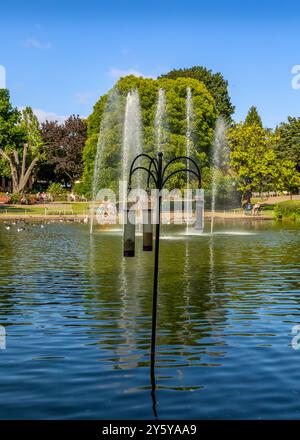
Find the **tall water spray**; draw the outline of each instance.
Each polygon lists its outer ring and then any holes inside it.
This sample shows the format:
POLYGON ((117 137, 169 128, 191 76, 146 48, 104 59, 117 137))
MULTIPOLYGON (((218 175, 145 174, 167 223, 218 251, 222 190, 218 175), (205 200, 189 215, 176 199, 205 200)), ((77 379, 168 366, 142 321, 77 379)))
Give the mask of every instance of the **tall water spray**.
POLYGON ((213 234, 214 226, 214 222, 216 202, 217 191, 218 177, 218 173, 220 169, 224 163, 226 155, 225 148, 226 150, 226 123, 222 117, 219 117, 216 122, 214 134, 214 138, 212 146, 212 188, 211 211, 211 234, 213 234))
POLYGON ((164 89, 160 88, 159 90, 157 103, 155 117, 154 125, 155 135, 155 143, 157 150, 163 152, 163 148, 166 141, 166 100, 165 93, 164 89))
POLYGON ((120 122, 120 104, 119 93, 117 89, 113 89, 109 95, 106 102, 101 122, 94 165, 94 169, 92 185, 92 208, 90 222, 90 233, 92 233, 95 213, 95 205, 97 197, 97 194, 100 188, 104 169, 103 159, 109 146, 110 134, 120 122))
MULTIPOLYGON (((123 181, 127 181, 129 173, 130 166, 134 158, 139 154, 143 153, 143 137, 141 113, 140 103, 138 91, 134 89, 127 94, 125 113, 124 126, 123 132, 122 171, 122 175, 123 181)), ((138 172, 138 188, 141 184, 141 177, 138 172)))
MULTIPOLYGON (((123 136, 122 161, 122 178, 124 187, 123 188, 122 201, 124 206, 127 190, 127 183, 131 164, 135 157, 143 152, 143 137, 142 120, 141 109, 138 91, 135 89, 128 92, 126 100, 125 115, 124 121, 123 136)), ((143 180, 143 176, 139 171, 134 174, 133 183, 137 191, 142 188, 143 180)))
MULTIPOLYGON (((193 128, 194 112, 193 105, 191 88, 187 86, 186 103, 186 156, 190 157, 192 153, 193 149, 193 128)), ((189 233, 189 199, 186 202, 186 232, 189 233)), ((189 190, 190 184, 190 176, 187 172, 187 190, 189 190)), ((189 164, 187 160, 187 169, 190 164, 189 164)), ((189 191, 186 192, 189 194, 189 191)))

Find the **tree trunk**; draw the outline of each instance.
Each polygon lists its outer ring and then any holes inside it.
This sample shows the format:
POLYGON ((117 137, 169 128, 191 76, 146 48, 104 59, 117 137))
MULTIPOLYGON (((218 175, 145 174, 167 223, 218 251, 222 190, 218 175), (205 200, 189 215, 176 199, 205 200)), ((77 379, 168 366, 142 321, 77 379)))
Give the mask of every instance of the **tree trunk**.
POLYGON ((33 170, 38 161, 38 159, 36 158, 34 158, 27 170, 23 176, 21 176, 19 183, 19 192, 22 192, 26 186, 33 170))
POLYGON ((28 145, 26 142, 23 147, 23 155, 22 164, 21 173, 21 177, 22 179, 25 174, 26 167, 27 153, 28 145))
POLYGON ((251 202, 252 193, 251 190, 247 190, 246 194, 245 195, 245 199, 247 203, 248 204, 252 203, 251 202))
MULTIPOLYGON (((12 190, 13 194, 16 194, 18 191, 18 168, 17 170, 18 163, 15 164, 12 159, 4 150, 0 148, 0 154, 4 159, 8 161, 11 170, 12 186, 12 190)), ((13 155, 14 153, 15 163, 16 161, 16 153, 14 150, 13 155)))
POLYGON ((18 194, 23 191, 27 184, 33 170, 38 161, 38 158, 34 158, 26 171, 26 162, 28 149, 28 145, 24 143, 22 163, 21 168, 20 165, 18 153, 15 149, 12 153, 12 157, 2 149, 0 147, 0 154, 4 159, 8 161, 11 170, 12 186, 12 194, 18 194))

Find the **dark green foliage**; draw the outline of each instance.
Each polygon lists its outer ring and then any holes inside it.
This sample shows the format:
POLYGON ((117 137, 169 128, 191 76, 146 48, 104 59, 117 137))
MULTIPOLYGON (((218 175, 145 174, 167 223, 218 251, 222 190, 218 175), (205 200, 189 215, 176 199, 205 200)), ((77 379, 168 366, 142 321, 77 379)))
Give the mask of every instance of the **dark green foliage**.
POLYGON ((234 107, 231 103, 230 97, 228 91, 228 83, 223 77, 221 73, 213 73, 212 71, 201 66, 195 66, 191 68, 181 69, 175 69, 166 74, 162 75, 160 78, 176 79, 180 77, 188 78, 192 78, 202 82, 215 100, 217 110, 219 115, 222 115, 227 121, 231 121, 231 117, 234 112, 234 107))
POLYGON ((105 105, 107 99, 107 95, 103 95, 96 103, 93 109, 93 113, 88 117, 87 122, 87 139, 83 150, 83 154, 82 158, 84 166, 84 170, 81 182, 76 185, 76 192, 81 195, 86 194, 84 195, 91 196, 93 174, 94 172, 94 163, 95 159, 101 121, 102 116, 105 105))
POLYGON ((63 188, 61 184, 57 183, 53 183, 48 187, 47 192, 51 197, 54 201, 61 201, 66 200, 67 196, 67 192, 65 188, 63 188))
POLYGON ((39 123, 31 108, 27 106, 21 113, 11 105, 9 91, 5 89, 0 89, 0 153, 1 161, 0 172, 12 179, 12 189, 14 194, 23 193, 35 168, 37 163, 43 158, 42 141, 40 132, 39 123))
POLYGON ((277 154, 281 158, 288 159, 294 161, 297 165, 297 170, 300 171, 300 118, 292 117, 288 117, 288 121, 280 124, 276 129, 276 133, 278 137, 278 141, 275 143, 274 148, 277 154))
POLYGON ((286 201, 278 203, 275 207, 274 211, 274 215, 277 220, 280 220, 285 218, 288 219, 295 220, 299 220, 300 218, 300 202, 291 200, 290 201, 286 201))
MULTIPOLYGON (((168 123, 167 138, 164 148, 166 161, 176 156, 185 155, 186 141, 185 137, 186 127, 186 99, 187 87, 191 87, 195 117, 193 128, 194 137, 193 142, 194 147, 192 154, 204 164, 206 164, 217 114, 214 100, 203 83, 191 78, 179 78, 175 80, 164 78, 156 80, 130 75, 119 80, 109 95, 110 96, 118 90, 119 100, 119 114, 117 115, 116 108, 110 104, 108 95, 102 96, 95 106, 93 112, 88 119, 88 136, 83 153, 84 171, 82 183, 75 189, 91 197, 92 181, 95 158, 101 123, 105 122, 107 140, 101 172, 100 186, 117 189, 117 182, 120 177, 123 123, 127 93, 134 89, 138 90, 141 104, 144 146, 144 152, 156 153, 154 129, 155 112, 159 88, 165 89, 167 105, 168 123), (103 115, 105 107, 105 121, 103 115)), ((185 177, 180 176, 170 182, 170 188, 178 184, 181 188, 185 183, 185 177)))
MULTIPOLYGON (((10 102, 10 92, 6 89, 0 89, 0 148, 6 151, 11 151, 14 149, 19 149, 22 145, 25 140, 26 134, 23 128, 20 124, 21 120, 21 112, 17 108, 13 108, 10 102)), ((6 160, 0 159, 0 175, 10 177, 10 168, 6 160)))
POLYGON ((255 106, 251 106, 245 119, 244 125, 258 125, 261 127, 263 127, 262 121, 260 116, 257 111, 257 109, 255 106))

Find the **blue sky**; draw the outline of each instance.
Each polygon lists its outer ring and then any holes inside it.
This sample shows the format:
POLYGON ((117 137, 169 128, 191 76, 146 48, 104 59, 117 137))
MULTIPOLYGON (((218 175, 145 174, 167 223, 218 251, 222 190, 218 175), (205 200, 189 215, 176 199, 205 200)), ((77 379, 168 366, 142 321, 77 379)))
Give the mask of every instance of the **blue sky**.
POLYGON ((292 67, 300 63, 300 5, 295 2, 258 1, 246 2, 239 1, 211 2, 196 0, 154 0, 66 1, 37 2, 16 0, 1 5, 0 28, 0 64, 6 67, 7 85, 11 92, 13 104, 20 107, 29 105, 38 110, 40 115, 53 113, 60 116, 65 116, 73 113, 87 116, 100 95, 109 90, 120 75, 132 72, 139 72, 146 76, 156 76, 175 68, 203 65, 215 71, 220 71, 228 81, 230 94, 236 109, 235 120, 243 120, 250 105, 256 105, 262 117, 265 126, 272 127, 286 119, 288 115, 300 116, 300 91, 292 88, 292 67))

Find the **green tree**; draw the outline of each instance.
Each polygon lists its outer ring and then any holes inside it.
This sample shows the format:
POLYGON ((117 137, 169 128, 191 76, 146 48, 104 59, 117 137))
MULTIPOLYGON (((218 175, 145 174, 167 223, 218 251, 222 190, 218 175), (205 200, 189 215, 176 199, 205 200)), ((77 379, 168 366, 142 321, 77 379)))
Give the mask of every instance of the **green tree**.
POLYGON ((297 171, 296 164, 294 161, 287 159, 277 159, 277 178, 275 182, 277 190, 282 191, 289 191, 291 199, 293 194, 299 193, 300 183, 300 173, 297 171))
POLYGON ((283 159, 288 159, 296 163, 298 172, 300 169, 300 118, 288 117, 288 121, 280 124, 276 129, 276 132, 278 139, 274 146, 276 152, 278 156, 283 159))
MULTIPOLYGON (((193 130, 194 136, 192 154, 200 160, 202 164, 206 164, 217 114, 215 101, 203 83, 191 78, 179 78, 175 80, 164 78, 156 80, 130 75, 119 80, 114 87, 113 91, 118 90, 119 104, 118 112, 115 106, 110 105, 109 101, 112 91, 108 95, 102 96, 95 106, 93 112, 88 119, 88 135, 83 154, 84 168, 83 178, 79 189, 87 195, 90 195, 96 150, 99 137, 99 130, 105 114, 106 120, 108 112, 107 147, 103 158, 101 186, 115 189, 116 183, 120 175, 123 124, 124 112, 127 93, 134 89, 138 89, 141 106, 144 141, 144 152, 155 153, 154 120, 159 87, 165 89, 167 106, 168 122, 167 140, 164 149, 166 159, 185 154, 186 142, 186 101, 187 87, 191 87, 195 117, 193 123, 193 130)), ((170 187, 177 185, 181 187, 185 185, 185 178, 180 175, 170 182, 170 187)), ((174 168, 181 165, 176 164, 174 168)))
POLYGON ((262 121, 260 115, 259 115, 256 107, 255 106, 251 106, 245 119, 245 125, 260 125, 258 126, 263 127, 262 121))
MULTIPOLYGON (((10 95, 8 89, 0 89, 0 148, 3 152, 11 148, 17 148, 24 140, 24 132, 20 128, 19 124, 21 117, 21 112, 17 108, 13 108, 10 101, 10 95)), ((0 174, 7 177, 11 177, 11 170, 8 161, 4 158, 3 153, 0 153, 0 174)))
MULTIPOLYGON (((108 102, 109 94, 105 94, 99 99, 95 105, 92 113, 87 120, 87 139, 84 146, 82 160, 83 158, 84 169, 82 178, 80 184, 76 184, 76 192, 79 194, 83 194, 89 197, 91 196, 95 159, 98 142, 100 141, 100 130, 105 108, 109 110, 107 102, 108 102)), ((103 163, 101 177, 101 186, 117 190, 117 181, 120 176, 118 174, 120 158, 116 152, 120 152, 121 148, 121 143, 122 121, 111 112, 110 118, 111 120, 110 129, 106 134, 107 138, 105 141, 109 145, 107 146, 103 163)), ((122 103, 122 108, 124 108, 124 103, 122 103)))
POLYGON ((22 193, 28 183, 30 177, 31 177, 36 166, 44 157, 43 150, 43 141, 41 135, 38 119, 37 118, 30 107, 26 107, 22 112, 21 117, 20 128, 24 134, 24 142, 19 147, 12 150, 8 149, 8 158, 10 165, 13 184, 13 193, 22 193))
MULTIPOLYGON (((62 183, 69 183, 73 185, 75 181, 81 177, 83 170, 82 155, 83 149, 86 139, 87 123, 78 116, 72 115, 62 125, 55 121, 47 121, 42 124, 41 132, 45 148, 45 153, 46 159, 41 168, 39 176, 43 178, 43 174, 51 172, 56 180, 62 183)), ((45 180, 49 180, 49 174, 44 176, 45 180)))
POLYGON ((228 145, 230 149, 230 162, 233 169, 236 173, 239 179, 239 188, 242 192, 245 198, 250 201, 252 191, 262 191, 271 185, 275 185, 278 175, 277 157, 272 147, 274 143, 275 139, 274 135, 263 129, 259 124, 249 125, 240 123, 230 129, 228 135, 228 145))
POLYGON ((5 165, 4 168, 9 169, 13 185, 13 193, 16 194, 23 192, 30 178, 37 163, 42 157, 42 140, 39 128, 39 123, 31 108, 27 106, 21 113, 16 109, 12 107, 8 90, 0 90, 0 155, 5 165))
POLYGON ((192 78, 197 80, 203 83, 214 99, 215 101, 218 114, 223 116, 227 121, 231 121, 231 117, 234 112, 234 106, 232 105, 228 91, 228 82, 224 78, 220 72, 214 73, 210 70, 204 67, 200 66, 195 66, 191 68, 179 69, 175 69, 161 76, 160 78, 176 79, 180 77, 188 78, 192 78))

